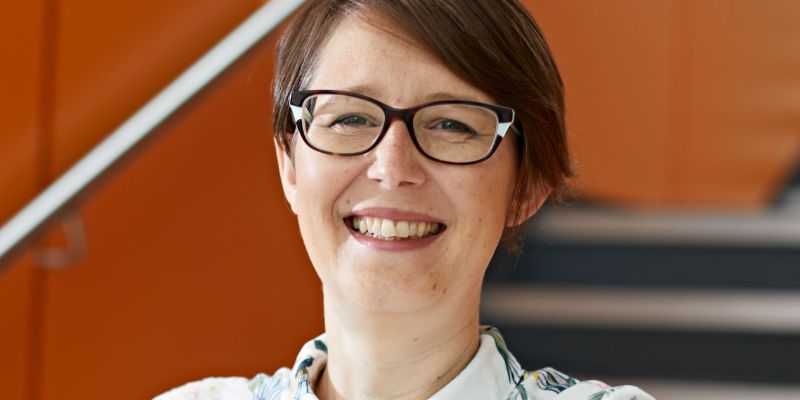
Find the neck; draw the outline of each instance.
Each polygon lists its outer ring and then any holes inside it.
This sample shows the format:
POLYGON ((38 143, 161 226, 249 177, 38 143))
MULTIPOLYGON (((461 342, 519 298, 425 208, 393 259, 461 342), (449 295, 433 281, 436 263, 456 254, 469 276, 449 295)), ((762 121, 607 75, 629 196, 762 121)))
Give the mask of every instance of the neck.
POLYGON ((474 296, 473 304, 463 304, 459 307, 443 306, 409 312, 392 312, 358 309, 324 290, 325 296, 324 308, 326 334, 328 345, 328 361, 314 391, 320 400, 405 399, 427 399, 438 391, 459 374, 474 356, 479 346, 478 296, 474 296))

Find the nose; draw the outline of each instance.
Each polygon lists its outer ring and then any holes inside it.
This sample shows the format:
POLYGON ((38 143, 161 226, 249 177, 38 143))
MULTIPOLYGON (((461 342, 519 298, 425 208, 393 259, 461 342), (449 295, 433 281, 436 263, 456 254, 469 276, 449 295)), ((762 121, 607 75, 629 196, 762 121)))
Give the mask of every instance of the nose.
POLYGON ((404 186, 419 185, 425 181, 425 173, 420 163, 422 156, 416 148, 412 140, 405 122, 401 120, 395 120, 391 124, 381 141, 371 152, 373 161, 367 172, 367 178, 379 182, 381 186, 388 188, 396 188, 404 186))

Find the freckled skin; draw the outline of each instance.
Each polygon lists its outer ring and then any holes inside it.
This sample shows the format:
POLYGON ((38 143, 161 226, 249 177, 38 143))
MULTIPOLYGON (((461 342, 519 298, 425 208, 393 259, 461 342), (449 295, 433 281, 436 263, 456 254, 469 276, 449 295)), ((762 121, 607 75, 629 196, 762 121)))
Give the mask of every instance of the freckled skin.
MULTIPOLYGON (((450 165, 426 159, 415 147, 404 124, 395 121, 379 145, 367 154, 351 157, 331 156, 314 151, 298 140, 294 149, 294 161, 287 160, 281 174, 287 197, 297 215, 302 236, 312 262, 326 290, 326 296, 337 296, 365 309, 401 312, 463 313, 462 320, 470 319, 467 313, 476 312, 462 304, 477 304, 484 272, 500 238, 506 219, 505 212, 515 177, 516 153, 511 140, 504 140, 493 156, 484 162, 471 165, 450 165), (423 213, 443 221, 448 227, 432 245, 417 250, 391 253, 366 248, 354 240, 342 220, 350 211, 364 207, 388 207, 423 213)), ((491 97, 459 78, 426 51, 357 19, 342 22, 323 50, 309 89, 341 89, 361 85, 373 87, 375 93, 364 93, 395 107, 404 108, 424 103, 427 96, 439 92, 457 93, 485 103, 496 103, 491 97)))

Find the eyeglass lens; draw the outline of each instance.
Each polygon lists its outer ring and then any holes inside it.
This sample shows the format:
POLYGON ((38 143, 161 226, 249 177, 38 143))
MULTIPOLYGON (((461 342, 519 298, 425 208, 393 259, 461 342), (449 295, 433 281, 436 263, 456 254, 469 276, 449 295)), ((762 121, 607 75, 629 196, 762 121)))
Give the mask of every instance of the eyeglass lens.
MULTIPOLYGON (((492 149, 498 125, 497 115, 490 109, 474 105, 446 103, 428 106, 418 110, 413 119, 413 132, 422 151, 430 157, 447 162, 469 162, 481 159, 492 149)), ((371 147, 381 134, 386 117, 382 108, 372 102, 352 96, 337 94, 321 94, 309 96, 302 105, 302 122, 305 135, 311 145, 321 150, 339 154, 349 154, 362 152, 371 147)))

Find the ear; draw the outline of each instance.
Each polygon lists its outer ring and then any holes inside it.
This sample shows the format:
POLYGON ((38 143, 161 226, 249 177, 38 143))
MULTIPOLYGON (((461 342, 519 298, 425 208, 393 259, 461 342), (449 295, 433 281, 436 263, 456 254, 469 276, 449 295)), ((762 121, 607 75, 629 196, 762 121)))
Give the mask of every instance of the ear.
POLYGON ((284 195, 292 210, 296 214, 295 204, 297 189, 296 176, 294 162, 292 159, 280 145, 276 141, 274 142, 280 177, 284 195))
POLYGON ((539 211, 552 192, 551 188, 547 187, 536 190, 533 190, 532 195, 526 202, 522 204, 522 210, 518 218, 507 223, 507 227, 511 228, 520 225, 529 219, 539 211))

